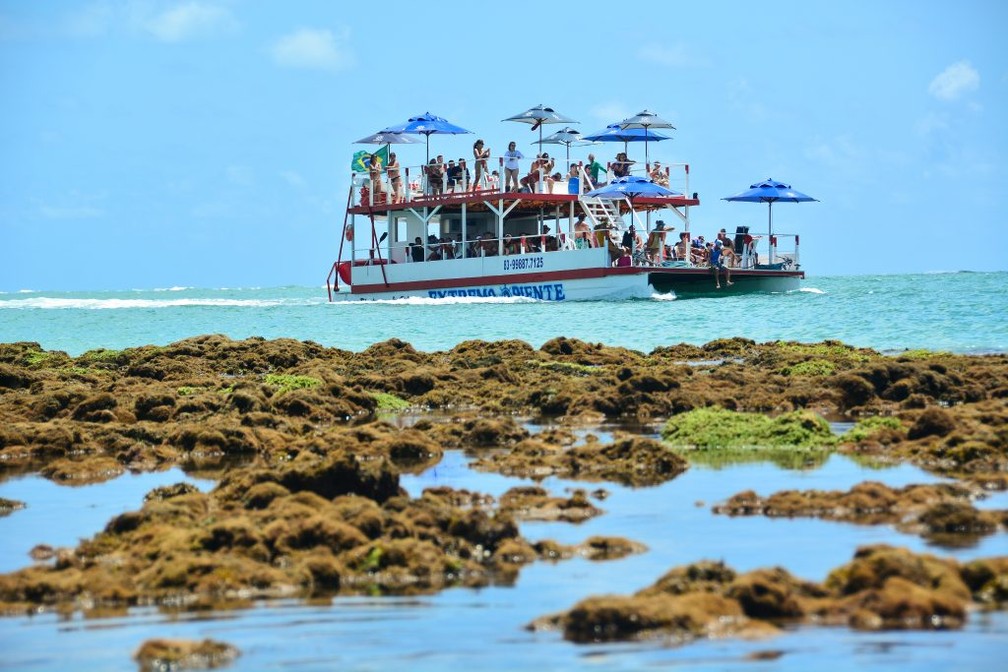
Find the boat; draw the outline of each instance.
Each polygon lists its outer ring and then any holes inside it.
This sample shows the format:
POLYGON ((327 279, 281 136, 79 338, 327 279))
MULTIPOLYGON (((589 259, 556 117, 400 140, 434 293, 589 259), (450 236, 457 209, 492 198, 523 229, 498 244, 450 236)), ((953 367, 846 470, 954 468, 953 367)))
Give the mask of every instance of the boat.
MULTIPOLYGON (((572 162, 567 177, 541 170, 529 173, 519 190, 501 183, 496 175, 505 175, 503 157, 498 157, 483 172, 479 183, 472 183, 465 173, 452 182, 441 170, 429 171, 429 164, 401 167, 394 185, 386 173, 355 172, 349 190, 339 250, 326 281, 329 301, 519 297, 539 301, 647 299, 663 295, 678 298, 760 292, 785 292, 798 289, 804 276, 799 257, 799 237, 795 234, 757 234, 742 226, 728 235, 737 253, 731 261, 730 284, 723 272, 715 277, 690 229, 690 210, 700 205, 698 194, 690 191, 689 164, 671 164, 663 168, 669 188, 620 198, 593 184, 583 162, 572 162), (622 249, 630 233, 627 252, 622 249)), ((643 165, 640 172, 650 176, 651 165, 643 165)), ((654 180, 637 176, 637 182, 654 180)))

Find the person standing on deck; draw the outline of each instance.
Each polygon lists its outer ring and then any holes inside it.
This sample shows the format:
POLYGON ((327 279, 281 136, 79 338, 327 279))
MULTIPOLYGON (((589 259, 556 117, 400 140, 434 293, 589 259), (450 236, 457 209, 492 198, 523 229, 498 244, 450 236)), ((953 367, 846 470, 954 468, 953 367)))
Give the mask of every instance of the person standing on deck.
POLYGON ((381 157, 376 154, 372 154, 370 158, 369 175, 371 182, 371 189, 375 202, 381 202, 378 196, 384 192, 384 187, 382 177, 383 170, 382 169, 381 157))
POLYGON ((520 167, 519 160, 524 158, 523 154, 516 148, 516 143, 512 140, 508 146, 508 150, 504 153, 505 187, 505 192, 515 192, 519 191, 519 179, 518 175, 520 167))
POLYGON ((389 162, 386 167, 386 171, 390 180, 392 195, 392 203, 398 203, 403 201, 402 177, 399 163, 395 152, 389 154, 389 162))
POLYGON ((487 159, 490 157, 490 148, 485 148, 483 139, 479 139, 474 143, 473 152, 475 163, 475 178, 471 187, 474 191, 480 188, 481 180, 484 175, 488 175, 487 159))

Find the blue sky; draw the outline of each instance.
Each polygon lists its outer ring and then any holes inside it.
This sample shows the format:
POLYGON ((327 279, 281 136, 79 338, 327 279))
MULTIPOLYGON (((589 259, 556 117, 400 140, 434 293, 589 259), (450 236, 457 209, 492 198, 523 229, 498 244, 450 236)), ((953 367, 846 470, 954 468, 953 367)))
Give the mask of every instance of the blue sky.
MULTIPOLYGON (((582 122, 576 127, 589 133, 648 107, 676 125, 672 141, 650 145, 650 158, 691 164, 690 190, 699 192, 702 204, 691 212, 693 229, 703 234, 740 224, 766 226, 766 207, 719 200, 770 176, 818 198, 820 203, 777 206, 774 229, 802 235, 802 263, 811 275, 1007 269, 1003 240, 1008 178, 1008 55, 1003 36, 1008 4, 1000 2, 853 2, 553 3, 511 1, 451 6, 419 2, 256 2, 245 0, 28 2, 0 0, 0 290, 321 285, 335 256, 345 207, 354 140, 429 109, 477 135, 431 137, 432 152, 466 156, 478 136, 497 154, 513 139, 529 155, 536 135, 526 125, 500 121, 541 102, 582 122)), ((424 146, 399 147, 403 164, 421 163, 424 146)), ((601 159, 612 159, 617 146, 591 147, 601 159)), ((643 159, 641 147, 631 145, 631 158, 643 159)), ((571 155, 582 159, 590 148, 574 148, 571 155)))

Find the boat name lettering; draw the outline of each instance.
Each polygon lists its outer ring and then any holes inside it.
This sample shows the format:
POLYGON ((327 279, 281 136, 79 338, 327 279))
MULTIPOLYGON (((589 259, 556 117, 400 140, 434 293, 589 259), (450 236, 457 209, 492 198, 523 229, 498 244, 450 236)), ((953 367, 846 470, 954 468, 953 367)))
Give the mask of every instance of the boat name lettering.
POLYGON ((498 289, 485 287, 479 288, 436 290, 428 290, 428 298, 439 299, 448 298, 471 297, 483 298, 490 297, 522 297, 547 301, 562 301, 566 299, 565 289, 563 283, 546 283, 548 284, 514 285, 503 285, 498 289))
POLYGON ((520 256, 522 257, 508 258, 503 258, 504 267, 504 271, 516 271, 538 269, 544 267, 544 258, 541 256, 520 256))

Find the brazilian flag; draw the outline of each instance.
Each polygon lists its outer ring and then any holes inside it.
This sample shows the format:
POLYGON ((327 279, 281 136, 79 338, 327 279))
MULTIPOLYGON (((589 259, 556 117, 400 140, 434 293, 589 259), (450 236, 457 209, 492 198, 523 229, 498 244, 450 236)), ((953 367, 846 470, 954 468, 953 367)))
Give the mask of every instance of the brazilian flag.
POLYGON ((389 144, 385 146, 373 153, 362 150, 354 153, 352 160, 351 167, 354 172, 368 172, 369 168, 369 163, 372 156, 379 157, 383 166, 387 165, 389 153, 389 144))

